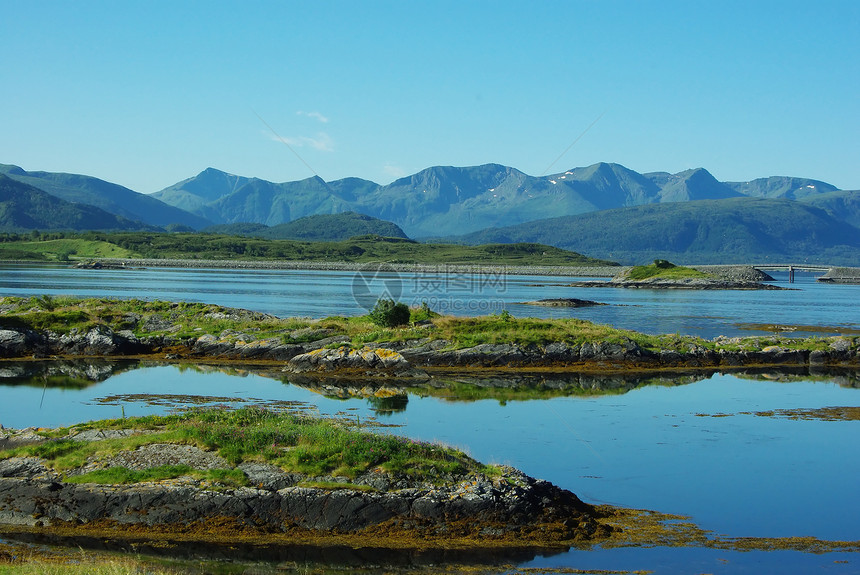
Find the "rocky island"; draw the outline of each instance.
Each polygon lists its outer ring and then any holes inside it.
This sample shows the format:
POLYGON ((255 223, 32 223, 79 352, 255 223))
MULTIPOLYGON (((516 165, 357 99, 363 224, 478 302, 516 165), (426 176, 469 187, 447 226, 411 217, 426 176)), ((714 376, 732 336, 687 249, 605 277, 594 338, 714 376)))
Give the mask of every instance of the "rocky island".
POLYGON ((200 409, 177 415, 92 422, 58 430, 0 431, 0 524, 50 530, 72 527, 79 532, 112 532, 116 538, 128 533, 196 534, 229 540, 238 533, 321 540, 351 537, 380 545, 392 538, 406 545, 563 546, 606 538, 614 529, 600 520, 612 513, 581 502, 574 494, 509 467, 483 465, 451 447, 369 432, 353 421, 320 418, 249 407, 236 410, 200 409))
POLYGON ((752 267, 724 266, 711 266, 705 272, 699 269, 675 265, 665 260, 657 259, 651 265, 628 268, 615 275, 608 281, 582 281, 566 284, 572 287, 601 287, 655 289, 727 290, 775 290, 788 289, 766 283, 774 280, 771 276, 752 267))

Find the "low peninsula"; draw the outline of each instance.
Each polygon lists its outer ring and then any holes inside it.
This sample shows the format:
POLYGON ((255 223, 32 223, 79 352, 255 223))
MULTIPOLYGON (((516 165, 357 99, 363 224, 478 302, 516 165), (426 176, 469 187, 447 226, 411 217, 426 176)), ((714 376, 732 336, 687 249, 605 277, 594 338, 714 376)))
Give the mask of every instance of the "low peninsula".
POLYGON ((442 317, 426 308, 407 309, 402 303, 397 306, 405 315, 396 324, 386 324, 371 315, 314 319, 281 318, 257 312, 200 303, 42 297, 0 297, 0 359, 59 359, 72 357, 145 358, 166 361, 197 361, 281 364, 284 370, 306 377, 348 378, 428 379, 440 372, 460 371, 472 373, 494 368, 511 371, 554 370, 599 373, 666 370, 724 370, 760 366, 818 369, 839 368, 856 369, 860 364, 860 338, 848 329, 844 335, 828 337, 757 336, 707 339, 674 334, 650 335, 574 319, 515 318, 508 313, 479 317, 442 317))

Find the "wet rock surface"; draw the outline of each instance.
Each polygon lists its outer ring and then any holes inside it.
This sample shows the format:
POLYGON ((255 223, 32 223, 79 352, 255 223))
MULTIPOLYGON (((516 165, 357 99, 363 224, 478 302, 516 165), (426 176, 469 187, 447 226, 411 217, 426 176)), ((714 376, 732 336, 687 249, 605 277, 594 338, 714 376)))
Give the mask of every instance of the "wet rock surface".
POLYGON ((324 348, 301 354, 292 358, 283 370, 289 373, 311 375, 327 375, 339 373, 346 375, 358 373, 363 376, 397 378, 414 378, 425 379, 429 377, 425 372, 413 368, 409 361, 399 352, 382 346, 372 347, 366 346, 358 350, 344 346, 330 349, 324 348))

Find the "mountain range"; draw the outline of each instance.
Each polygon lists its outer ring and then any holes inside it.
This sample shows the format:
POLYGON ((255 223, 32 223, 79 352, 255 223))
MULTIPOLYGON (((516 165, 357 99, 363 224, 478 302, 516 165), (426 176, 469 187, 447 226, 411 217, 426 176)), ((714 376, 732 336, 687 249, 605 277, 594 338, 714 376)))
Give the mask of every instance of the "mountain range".
POLYGON ((272 226, 309 215, 353 211, 396 223, 411 237, 418 238, 459 234, 562 215, 573 215, 614 208, 649 204, 738 197, 756 197, 802 199, 837 191, 836 187, 821 181, 803 178, 773 177, 744 182, 719 182, 703 167, 672 174, 664 172, 641 174, 617 164, 600 163, 544 177, 529 176, 513 168, 493 164, 471 167, 433 167, 383 186, 354 177, 326 183, 317 177, 297 181, 278 183, 232 175, 210 168, 193 177, 153 194, 154 198, 218 223, 256 222, 272 226))
POLYGON ((53 196, 37 188, 10 178, 0 172, 0 231, 15 232, 24 232, 34 230, 64 229, 80 231, 110 229, 120 229, 134 231, 156 231, 158 228, 108 212, 92 205, 71 203, 53 196))
POLYGON ((270 227, 263 224, 250 224, 244 223, 215 225, 200 231, 209 233, 257 237, 268 239, 280 239, 310 241, 340 241, 354 237, 374 235, 383 237, 408 239, 405 233, 396 224, 354 212, 343 212, 335 214, 322 214, 302 217, 287 223, 278 224, 270 227))
MULTIPOLYGON (((29 172, 13 165, 0 164, 0 174, 4 174, 11 179, 26 184, 43 191, 54 197, 79 205, 90 205, 129 220, 135 220, 150 226, 163 228, 170 225, 179 225, 197 229, 213 224, 206 219, 158 200, 152 196, 136 192, 125 187, 90 176, 75 174, 57 173, 37 171, 29 172)), ((52 226, 58 229, 62 226, 52 226)))
MULTIPOLYGON (((860 191, 843 191, 826 182, 805 178, 776 176, 744 182, 720 182, 703 167, 675 173, 661 172, 638 173, 619 164, 600 163, 547 176, 530 176, 513 168, 495 164, 467 167, 432 167, 383 186, 357 177, 327 182, 318 177, 280 183, 234 175, 212 168, 148 196, 90 176, 26 171, 16 166, 0 164, 0 174, 48 194, 43 203, 53 198, 70 203, 55 213, 89 205, 124 219, 106 220, 98 229, 133 229, 202 230, 277 238, 336 239, 353 232, 431 239, 442 238, 464 243, 483 241, 537 241, 605 258, 641 260, 645 254, 691 254, 710 260, 743 255, 818 257, 836 254, 844 260, 860 262, 854 241, 860 234, 860 191), (352 216, 312 218, 352 212, 352 216), (722 245, 713 238, 724 237, 722 245)), ((7 201, 0 199, 0 231, 32 228, 36 225, 22 216, 16 220, 7 201)), ((41 221, 41 229, 80 229, 65 219, 41 221)))
POLYGON ((860 230, 846 222, 837 220, 820 208, 801 202, 780 199, 744 197, 636 206, 541 220, 500 228, 493 228, 447 239, 458 243, 471 244, 532 242, 550 245, 600 258, 627 263, 641 263, 659 258, 681 263, 715 264, 720 263, 823 263, 852 266, 860 263, 860 230))

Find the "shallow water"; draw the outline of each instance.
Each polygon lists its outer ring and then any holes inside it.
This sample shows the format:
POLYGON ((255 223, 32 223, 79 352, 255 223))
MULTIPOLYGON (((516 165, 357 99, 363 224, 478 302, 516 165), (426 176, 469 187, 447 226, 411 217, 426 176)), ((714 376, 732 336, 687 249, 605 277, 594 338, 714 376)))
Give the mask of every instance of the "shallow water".
MULTIPOLYGON (((612 383, 616 391, 610 395, 583 394, 593 382, 565 388, 569 393, 537 393, 528 401, 499 392, 495 399, 459 400, 416 388, 398 402, 327 398, 315 391, 246 370, 204 367, 95 363, 82 367, 71 364, 27 376, 19 373, 50 365, 32 361, 24 367, 0 361, 0 424, 10 427, 65 425, 92 419, 167 412, 189 396, 211 404, 240 398, 262 403, 277 401, 299 402, 322 413, 396 425, 380 430, 457 445, 482 461, 510 464, 574 491, 586 501, 689 515, 700 527, 731 536, 775 537, 808 535, 824 539, 859 540, 860 501, 853 486, 860 470, 859 421, 790 420, 741 412, 860 405, 856 378, 782 381, 722 375, 652 385, 612 383)), ((265 270, 78 270, 64 266, 0 266, 0 295, 66 295, 200 301, 288 316, 352 315, 362 313, 374 290, 385 290, 408 304, 428 301, 436 310, 465 316, 509 310, 514 316, 575 317, 651 333, 679 333, 706 336, 752 334, 739 324, 752 323, 860 328, 860 286, 825 285, 806 275, 790 286, 780 275, 777 284, 800 289, 789 291, 665 291, 562 287, 569 277, 386 274, 368 279, 352 272, 265 270), (516 302, 558 297, 589 299, 614 305, 575 309, 526 306, 516 302)), ((580 551, 499 559, 526 567, 698 573, 857 573, 860 569, 858 554, 834 553, 819 555, 787 551, 749 552, 659 547, 580 551)), ((473 398, 480 386, 465 386, 462 391, 473 398)))
POLYGON ((436 311, 457 315, 485 315, 506 310, 518 317, 573 317, 647 333, 682 333, 709 338, 757 333, 742 329, 742 324, 770 324, 820 326, 860 329, 860 286, 816 283, 813 275, 798 274, 798 282, 789 285, 785 274, 776 274, 776 285, 794 288, 786 291, 743 291, 725 290, 703 291, 565 287, 573 278, 553 276, 520 276, 511 274, 369 273, 333 271, 150 268, 141 270, 87 270, 55 265, 0 265, 0 295, 63 295, 196 301, 255 310, 280 316, 315 317, 364 314, 380 295, 388 295, 413 306, 425 301, 436 311), (582 308, 551 308, 520 303, 546 298, 580 298, 611 305, 582 308))
MULTIPOLYGON (((671 384, 645 385, 614 395, 571 395, 539 400, 462 400, 430 396, 428 390, 412 390, 407 400, 393 407, 362 399, 336 399, 274 378, 240 370, 152 365, 117 373, 100 382, 79 389, 45 386, 45 378, 4 378, 0 422, 7 427, 64 425, 91 419, 166 412, 190 398, 164 397, 181 394, 208 398, 210 403, 228 402, 230 397, 261 403, 276 401, 299 402, 321 413, 397 425, 380 430, 455 445, 482 461, 509 464, 569 489, 587 501, 688 515, 701 527, 728 536, 782 537, 803 535, 835 540, 857 540, 860 503, 853 486, 860 472, 859 421, 794 420, 787 417, 754 415, 750 412, 860 406, 860 389, 828 381, 771 381, 718 374, 689 384, 690 377, 671 384)), ((527 560, 520 566, 616 569, 653 569, 659 572, 753 572, 757 567, 798 573, 826 565, 828 572, 850 573, 860 568, 856 554, 813 555, 794 552, 735 552, 700 549, 657 548, 577 551, 527 560)))

